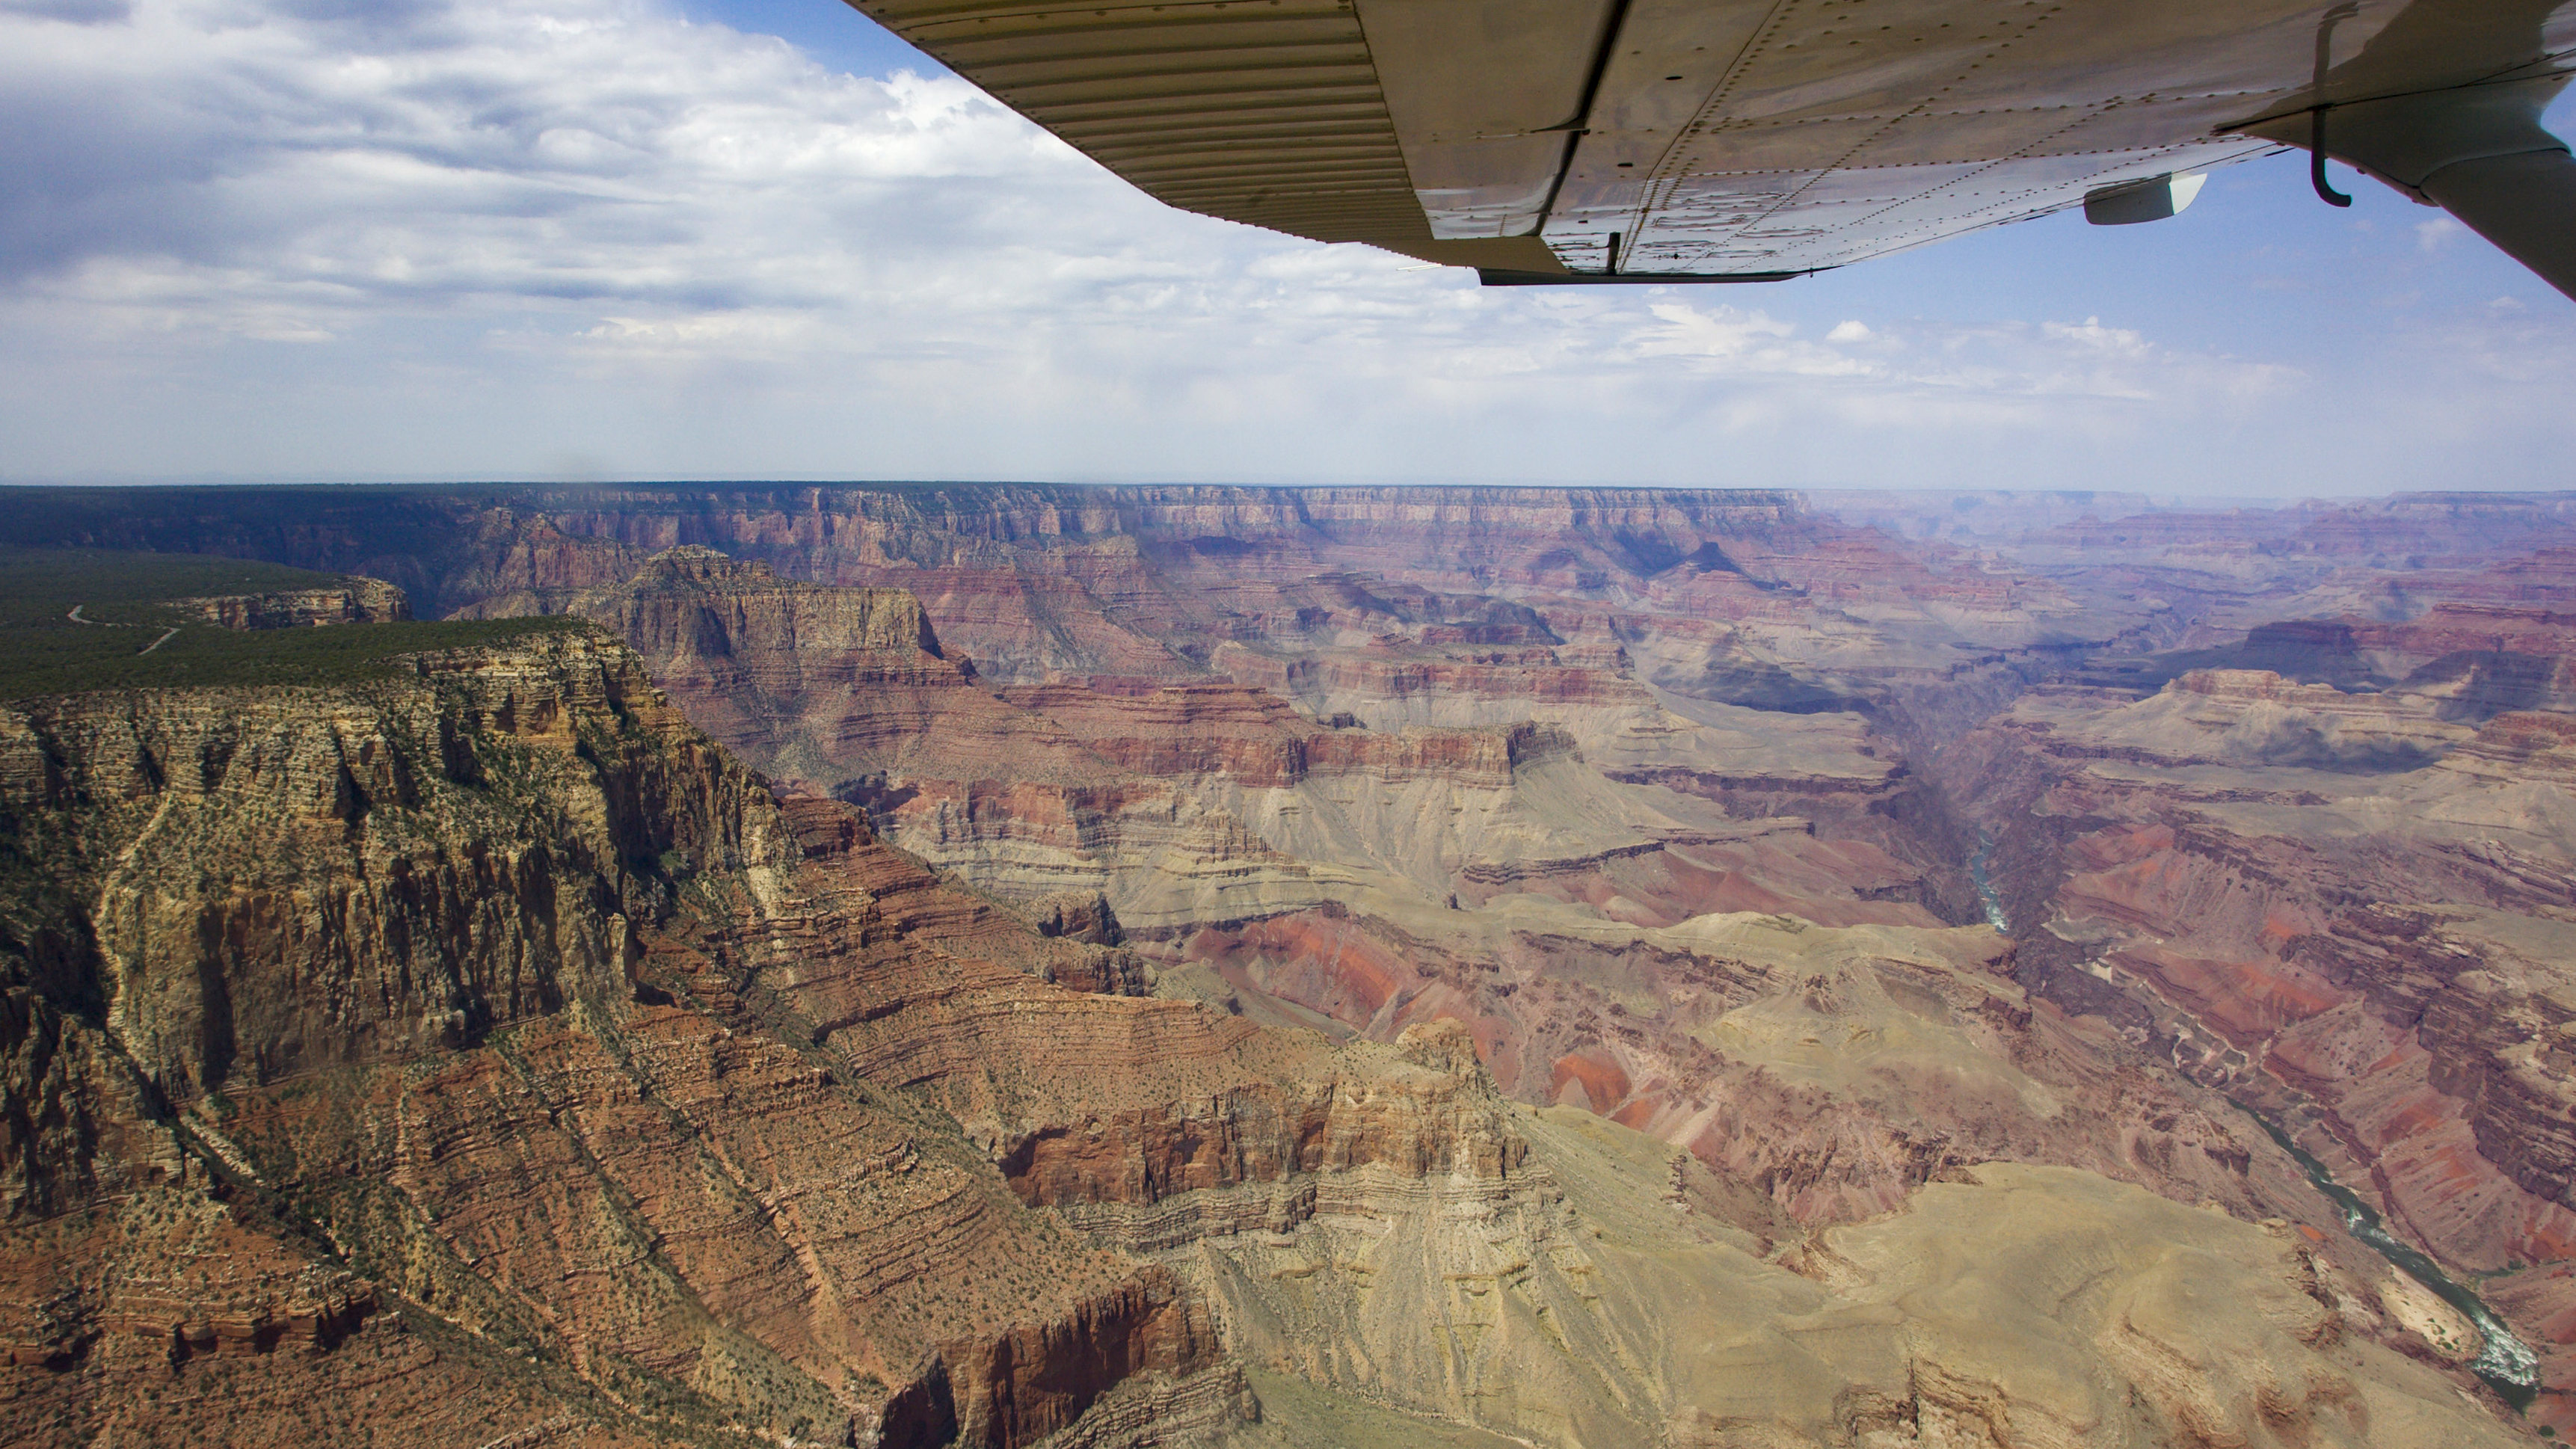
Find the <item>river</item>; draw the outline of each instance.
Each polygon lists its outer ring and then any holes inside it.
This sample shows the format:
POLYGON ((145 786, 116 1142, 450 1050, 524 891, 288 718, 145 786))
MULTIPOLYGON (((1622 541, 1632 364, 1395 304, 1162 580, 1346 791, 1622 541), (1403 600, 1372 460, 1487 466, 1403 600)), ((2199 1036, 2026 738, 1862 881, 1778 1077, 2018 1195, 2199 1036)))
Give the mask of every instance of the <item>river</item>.
POLYGON ((2303 1149, 2273 1120, 2239 1100, 2229 1099, 2295 1160, 2307 1177, 2338 1208, 2350 1233, 2471 1319, 2485 1340, 2483 1348, 2467 1366, 2518 1411, 2526 1409, 2537 1395, 2538 1356, 2470 1290, 2451 1279, 2427 1256, 2386 1230, 2374 1208, 2336 1180, 2320 1161, 2303 1149))
POLYGON ((1989 923, 2000 934, 2010 935, 2009 919, 1999 895, 1991 883, 1988 874, 1988 864, 1994 844, 1994 837, 1991 830, 1980 828, 1977 846, 1968 863, 1969 872, 1989 923))
MULTIPOLYGON (((2319 1160, 2304 1150, 2273 1120, 2232 1097, 2230 1103, 2248 1115, 2293 1158, 2314 1186, 2336 1206, 2351 1234, 2469 1318, 2483 1337, 2483 1347, 2467 1366, 2519 1412, 2537 1397, 2538 1355, 2471 1291, 2450 1278, 2429 1257, 2386 1230, 2377 1212, 2359 1196, 2338 1182, 2319 1160)), ((1967 866, 1989 923, 2000 934, 2010 934, 2008 914, 1987 873, 1995 838, 1990 830, 1980 829, 1977 847, 1967 866)))

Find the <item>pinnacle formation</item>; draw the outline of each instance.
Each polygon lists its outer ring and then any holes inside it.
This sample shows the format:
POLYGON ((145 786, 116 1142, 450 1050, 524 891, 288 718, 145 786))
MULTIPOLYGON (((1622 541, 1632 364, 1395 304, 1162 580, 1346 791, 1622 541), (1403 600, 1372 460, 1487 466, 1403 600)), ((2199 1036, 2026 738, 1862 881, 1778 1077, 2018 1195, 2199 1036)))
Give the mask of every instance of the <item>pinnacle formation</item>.
POLYGON ((564 1445, 2505 1445, 2576 1427, 2576 502, 2462 495, 2213 514, 2112 497, 1582 490, 716 487, 24 493, 4 576, 0 689, 0 1443, 564 1445))

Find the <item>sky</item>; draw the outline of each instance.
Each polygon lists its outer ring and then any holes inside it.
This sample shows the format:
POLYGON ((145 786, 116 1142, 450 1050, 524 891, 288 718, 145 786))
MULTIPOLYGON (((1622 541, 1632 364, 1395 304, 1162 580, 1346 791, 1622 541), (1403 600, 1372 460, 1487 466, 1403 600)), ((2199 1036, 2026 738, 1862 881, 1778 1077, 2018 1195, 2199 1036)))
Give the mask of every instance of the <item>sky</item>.
POLYGON ((1359 245, 1325 246, 1162 207, 834 0, 0 0, 0 478, 13 482, 744 479, 1541 483, 1826 487, 2114 488, 2219 498, 2576 487, 2576 306, 2449 219, 2337 167, 2351 210, 2320 205, 2295 154, 2220 170, 2180 218, 2108 229, 2062 214, 1771 287, 1500 289, 1359 245))

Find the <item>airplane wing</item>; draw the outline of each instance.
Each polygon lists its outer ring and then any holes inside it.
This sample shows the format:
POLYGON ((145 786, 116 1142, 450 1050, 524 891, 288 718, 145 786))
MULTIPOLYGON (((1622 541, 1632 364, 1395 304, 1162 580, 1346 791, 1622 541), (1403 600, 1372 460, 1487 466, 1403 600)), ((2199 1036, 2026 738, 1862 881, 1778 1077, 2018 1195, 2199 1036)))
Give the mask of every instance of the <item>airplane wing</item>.
POLYGON ((850 0, 863 11, 1152 195, 1181 208, 1330 242, 1362 241, 1431 262, 1479 267, 1490 284, 1778 280, 2078 206, 2103 223, 2157 219, 2187 206, 2203 171, 2288 145, 2333 155, 2461 218, 2576 296, 2576 163, 2537 118, 2576 67, 2576 0, 1546 0, 1199 0, 1085 5, 1044 0, 850 0))

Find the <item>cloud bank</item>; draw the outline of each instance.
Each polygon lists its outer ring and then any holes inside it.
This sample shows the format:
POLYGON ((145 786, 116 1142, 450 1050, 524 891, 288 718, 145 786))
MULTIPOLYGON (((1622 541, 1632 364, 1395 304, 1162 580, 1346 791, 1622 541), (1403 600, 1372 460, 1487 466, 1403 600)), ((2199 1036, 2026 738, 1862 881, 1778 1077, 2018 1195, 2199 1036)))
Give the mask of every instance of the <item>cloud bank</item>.
MULTIPOLYGON (((2444 485, 2435 468, 2471 456, 2482 486, 2548 486, 2569 438, 2562 401, 2576 368, 2555 294, 2390 323, 2391 349, 2444 370, 2431 386, 2402 366, 2156 334, 2154 323, 2014 313, 2012 294, 1911 310, 1861 285, 1493 292, 1367 248, 1317 246, 1163 208, 956 79, 840 75, 785 44, 636 1, 4 0, 0 12, 0 476, 729 477, 1535 481, 2124 487, 2269 493, 2444 485), (2343 409, 2379 388, 2378 422, 2433 440, 2390 449, 2343 409)), ((2409 229, 2386 247, 2430 264, 2483 243, 2409 229)))

